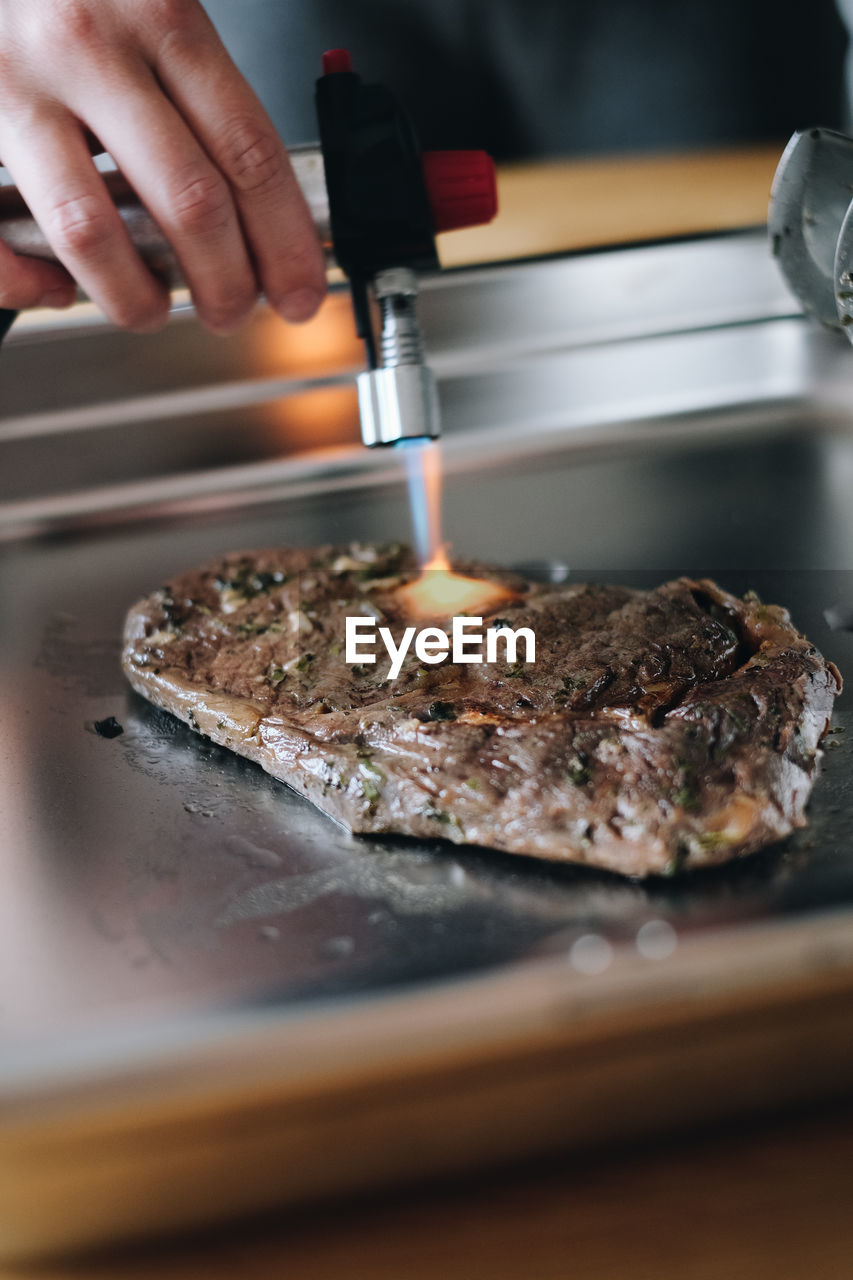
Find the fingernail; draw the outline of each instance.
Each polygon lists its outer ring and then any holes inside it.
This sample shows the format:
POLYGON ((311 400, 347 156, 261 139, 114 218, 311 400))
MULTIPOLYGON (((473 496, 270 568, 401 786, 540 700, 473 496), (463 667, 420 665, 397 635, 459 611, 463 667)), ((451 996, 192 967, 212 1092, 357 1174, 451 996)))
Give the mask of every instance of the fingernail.
POLYGON ((39 299, 37 305, 57 309, 63 309, 71 306, 75 298, 75 290, 73 286, 60 286, 46 291, 39 299))
POLYGON ((322 294, 317 290, 310 288, 301 288, 285 296, 278 305, 277 309, 283 318, 293 323, 303 322, 311 318, 319 307, 323 299, 322 294))

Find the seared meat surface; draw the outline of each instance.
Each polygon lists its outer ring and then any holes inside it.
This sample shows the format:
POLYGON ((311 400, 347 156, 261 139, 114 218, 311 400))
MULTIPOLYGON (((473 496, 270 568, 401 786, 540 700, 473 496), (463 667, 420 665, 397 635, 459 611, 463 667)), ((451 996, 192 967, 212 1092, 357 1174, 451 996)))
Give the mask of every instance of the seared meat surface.
POLYGON ((226 557, 176 578, 130 610, 122 663, 133 688, 202 733, 254 761, 354 831, 430 836, 641 875, 717 863, 752 851, 801 825, 841 676, 792 625, 784 609, 730 595, 710 581, 675 580, 648 592, 596 584, 539 585, 477 564, 455 567, 506 586, 507 601, 484 621, 535 630, 536 662, 422 665, 412 649, 395 680, 386 679, 389 661, 380 646, 375 664, 349 665, 344 658, 345 618, 356 614, 375 619, 398 639, 409 624, 399 589, 417 573, 405 547, 355 547, 270 550, 226 557))

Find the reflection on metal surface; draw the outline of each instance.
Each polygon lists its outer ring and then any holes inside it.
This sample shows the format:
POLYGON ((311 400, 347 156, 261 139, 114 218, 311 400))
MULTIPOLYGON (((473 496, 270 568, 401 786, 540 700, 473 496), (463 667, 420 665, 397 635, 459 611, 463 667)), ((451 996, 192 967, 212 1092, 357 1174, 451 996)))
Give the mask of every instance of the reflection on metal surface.
POLYGON ((670 923, 664 920, 653 919, 643 924, 637 932, 636 941, 637 950, 644 959, 653 960, 661 960, 666 959, 673 955, 677 946, 677 933, 670 923))
POLYGON ((530 560, 513 564, 512 568, 524 576, 534 580, 558 585, 567 582, 571 574, 570 566, 565 562, 555 558, 535 558, 530 560))
POLYGON ((273 411, 277 440, 282 454, 302 453, 331 446, 355 443, 359 437, 358 401, 355 391, 350 385, 314 389, 276 401, 273 411))
POLYGON ((846 630, 853 631, 853 605, 843 606, 834 605, 824 611, 824 616, 830 627, 834 630, 846 630))
POLYGON ((613 962, 614 955, 613 948, 606 938, 596 934, 584 934, 573 943, 569 956, 571 965, 577 972, 589 977, 596 976, 605 972, 613 962))
POLYGON ((283 377, 302 379, 327 377, 355 371, 362 367, 364 358, 363 347, 355 331, 351 305, 345 292, 334 292, 329 295, 315 316, 304 324, 288 325, 281 321, 253 326, 252 344, 256 353, 262 353, 262 367, 277 367, 283 377))

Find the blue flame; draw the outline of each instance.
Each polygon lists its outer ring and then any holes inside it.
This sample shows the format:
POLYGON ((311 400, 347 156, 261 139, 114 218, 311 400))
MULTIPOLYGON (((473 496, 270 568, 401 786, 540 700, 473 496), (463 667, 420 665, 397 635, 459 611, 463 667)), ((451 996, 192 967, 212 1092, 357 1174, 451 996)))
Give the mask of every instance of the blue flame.
POLYGON ((431 502, 427 477, 427 459, 436 453, 439 447, 438 442, 424 439, 400 441, 396 447, 402 449, 405 455, 414 545, 420 566, 428 564, 440 546, 440 529, 436 528, 437 513, 434 509, 435 503, 431 502))

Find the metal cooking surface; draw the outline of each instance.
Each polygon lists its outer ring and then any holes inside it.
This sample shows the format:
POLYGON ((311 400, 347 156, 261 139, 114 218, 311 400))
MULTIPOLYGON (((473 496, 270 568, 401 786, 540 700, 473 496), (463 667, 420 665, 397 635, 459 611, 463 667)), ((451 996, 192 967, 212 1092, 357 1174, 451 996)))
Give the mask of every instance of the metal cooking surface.
MULTIPOLYGON (((409 522, 400 467, 361 449, 306 458, 281 456, 304 445, 292 433, 349 412, 353 342, 345 298, 337 297, 309 350, 261 311, 237 341, 208 340, 188 316, 144 342, 72 316, 67 328, 15 327, 0 363, 0 1082, 25 1090, 35 1068, 61 1077, 70 1052, 97 1062, 203 1019, 260 1009, 306 1010, 316 998, 367 996, 568 950, 589 932, 631 949, 644 922, 666 919, 678 933, 722 925, 737 947, 738 923, 853 905, 851 734, 833 734, 804 833, 728 869, 646 884, 440 842, 352 838, 262 771, 204 740, 130 692, 118 663, 125 609, 172 574, 230 549, 406 537, 409 522), (91 725, 112 715, 124 728, 113 740, 95 735, 91 725)), ((853 360, 848 345, 804 324, 783 287, 760 234, 750 234, 451 274, 428 282, 423 312, 447 424, 446 531, 459 554, 505 564, 565 562, 575 575, 652 585, 679 571, 712 573, 729 590, 752 589, 790 608, 796 621, 853 682, 853 677, 853 437, 853 360)), ((566 992, 589 979, 566 964, 566 992)), ((850 692, 838 703, 838 724, 849 718, 850 692)))
MULTIPOLYGON (((6 1050, 37 1040, 53 1041, 214 1005, 290 1004, 311 997, 380 991, 513 961, 595 931, 615 942, 632 940, 644 920, 664 918, 682 930, 853 901, 851 734, 833 734, 805 832, 731 869, 647 884, 436 842, 352 838, 258 768, 203 740, 129 691, 118 666, 119 639, 125 608, 172 573, 227 549, 399 536, 408 526, 402 486, 303 500, 200 520, 5 546, 0 554, 0 811, 2 818, 0 921, 0 1005, 6 1050), (91 732, 91 722, 110 716, 122 723, 124 734, 109 741, 91 732)), ((565 452, 505 469, 453 474, 446 481, 446 521, 458 551, 508 564, 554 558, 578 567, 576 573, 652 584, 675 571, 711 571, 731 590, 754 587, 767 599, 790 606, 796 621, 853 680, 853 632, 828 627, 824 610, 853 611, 853 580, 847 480, 853 472, 853 439, 817 434, 805 416, 800 430, 774 436, 771 414, 764 440, 663 452, 636 450, 582 462, 565 452)), ((848 716, 849 693, 839 703, 839 724, 848 716)))

